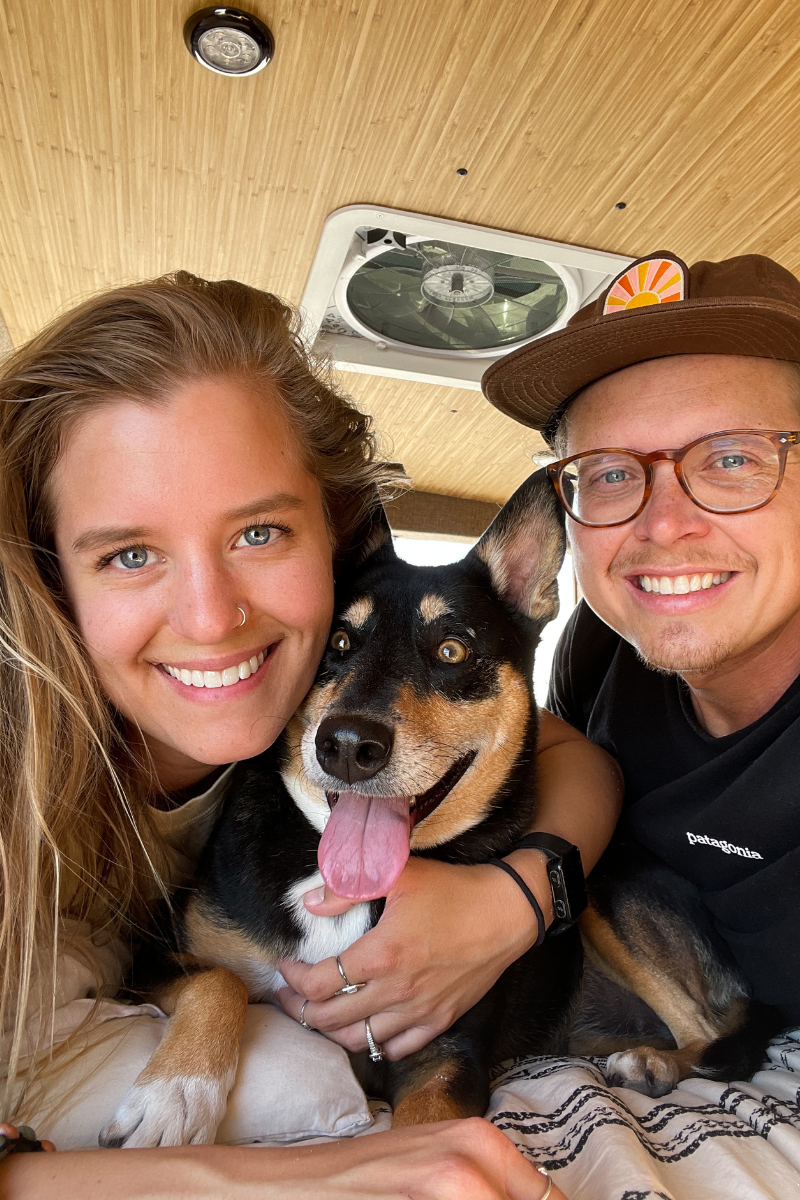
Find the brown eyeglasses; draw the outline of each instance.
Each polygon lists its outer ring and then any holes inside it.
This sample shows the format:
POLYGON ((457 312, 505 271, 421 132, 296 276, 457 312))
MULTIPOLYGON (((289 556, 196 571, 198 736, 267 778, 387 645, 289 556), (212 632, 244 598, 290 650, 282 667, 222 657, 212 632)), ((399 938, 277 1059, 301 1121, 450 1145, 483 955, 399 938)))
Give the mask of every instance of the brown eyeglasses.
POLYGON ((687 496, 702 510, 720 514, 744 513, 761 508, 774 498, 783 480, 788 449, 800 441, 800 431, 728 430, 701 437, 680 449, 667 449, 641 455, 629 449, 605 448, 584 452, 553 463, 546 468, 563 507, 576 522, 588 527, 610 527, 631 521, 642 512, 651 494, 654 478, 654 464, 661 461, 672 461, 677 479, 687 496))

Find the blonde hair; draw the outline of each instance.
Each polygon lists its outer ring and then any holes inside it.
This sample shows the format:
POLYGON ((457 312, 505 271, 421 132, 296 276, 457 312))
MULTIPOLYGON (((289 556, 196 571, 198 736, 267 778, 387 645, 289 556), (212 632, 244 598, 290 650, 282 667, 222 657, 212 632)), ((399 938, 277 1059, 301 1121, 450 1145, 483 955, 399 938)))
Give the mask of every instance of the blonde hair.
POLYGON ((7 1118, 23 1053, 25 1013, 53 1011, 60 920, 67 917, 114 933, 146 920, 147 894, 164 869, 149 822, 147 801, 156 787, 146 761, 127 741, 120 719, 103 696, 69 610, 54 551, 48 481, 73 424, 89 410, 122 397, 145 403, 163 403, 176 387, 192 379, 234 377, 277 396, 294 431, 307 469, 319 482, 335 554, 341 559, 357 542, 382 489, 403 479, 397 465, 379 462, 369 420, 335 389, 322 367, 311 360, 300 339, 298 314, 275 297, 233 281, 209 282, 183 272, 95 297, 62 317, 8 359, 0 372, 0 881, 0 1029, 11 1028, 4 1114, 7 1118))

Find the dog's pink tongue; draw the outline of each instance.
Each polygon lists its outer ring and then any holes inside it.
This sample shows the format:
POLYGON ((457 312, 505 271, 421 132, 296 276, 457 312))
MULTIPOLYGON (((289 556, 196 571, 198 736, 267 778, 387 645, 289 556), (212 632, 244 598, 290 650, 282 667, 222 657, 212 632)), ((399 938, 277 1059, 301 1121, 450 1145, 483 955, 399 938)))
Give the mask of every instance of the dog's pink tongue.
POLYGON ((352 792, 342 792, 333 808, 318 848, 318 863, 325 882, 332 891, 342 897, 359 900, 368 900, 386 896, 400 874, 409 856, 409 798, 400 796, 368 796, 352 792))

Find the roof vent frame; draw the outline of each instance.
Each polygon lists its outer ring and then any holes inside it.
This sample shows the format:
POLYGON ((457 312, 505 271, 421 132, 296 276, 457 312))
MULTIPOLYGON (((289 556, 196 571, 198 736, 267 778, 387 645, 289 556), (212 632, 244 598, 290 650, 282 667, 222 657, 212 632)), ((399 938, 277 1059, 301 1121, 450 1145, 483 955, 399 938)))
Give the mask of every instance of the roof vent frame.
POLYGON ((538 337, 563 327, 578 308, 595 298, 633 258, 433 216, 371 205, 356 204, 336 209, 326 220, 302 298, 303 336, 307 344, 330 354, 337 369, 479 390, 481 375, 496 358, 535 338, 488 350, 451 350, 384 342, 376 332, 363 325, 345 306, 345 292, 350 278, 366 261, 395 244, 402 246, 425 240, 442 240, 474 249, 544 261, 561 279, 567 290, 567 303, 559 318, 538 337))

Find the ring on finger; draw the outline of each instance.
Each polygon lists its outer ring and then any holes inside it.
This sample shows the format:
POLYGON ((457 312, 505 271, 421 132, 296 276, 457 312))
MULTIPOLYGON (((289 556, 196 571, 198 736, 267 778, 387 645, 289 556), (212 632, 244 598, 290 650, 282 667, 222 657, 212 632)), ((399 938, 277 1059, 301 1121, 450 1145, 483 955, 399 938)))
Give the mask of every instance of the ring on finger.
POLYGON ((551 1193, 553 1186, 553 1180, 545 1169, 541 1166, 537 1166, 537 1171, 547 1179, 548 1183, 545 1191, 540 1198, 540 1200, 547 1200, 551 1193))
POLYGON ((299 1017, 299 1022, 304 1029, 308 1031, 314 1031, 313 1027, 308 1024, 304 1018, 304 1014, 306 1006, 309 1001, 305 999, 301 1007, 299 1017))
POLYGON ((357 991, 366 986, 366 983, 351 983, 348 978, 341 963, 339 956, 336 956, 336 963, 340 976, 344 982, 344 986, 336 991, 333 995, 351 994, 355 994, 357 991))
POLYGON ((376 1063, 383 1061, 384 1057, 381 1046, 375 1040, 371 1028, 369 1018, 365 1018, 365 1029, 369 1050, 369 1056, 371 1060, 376 1063))

